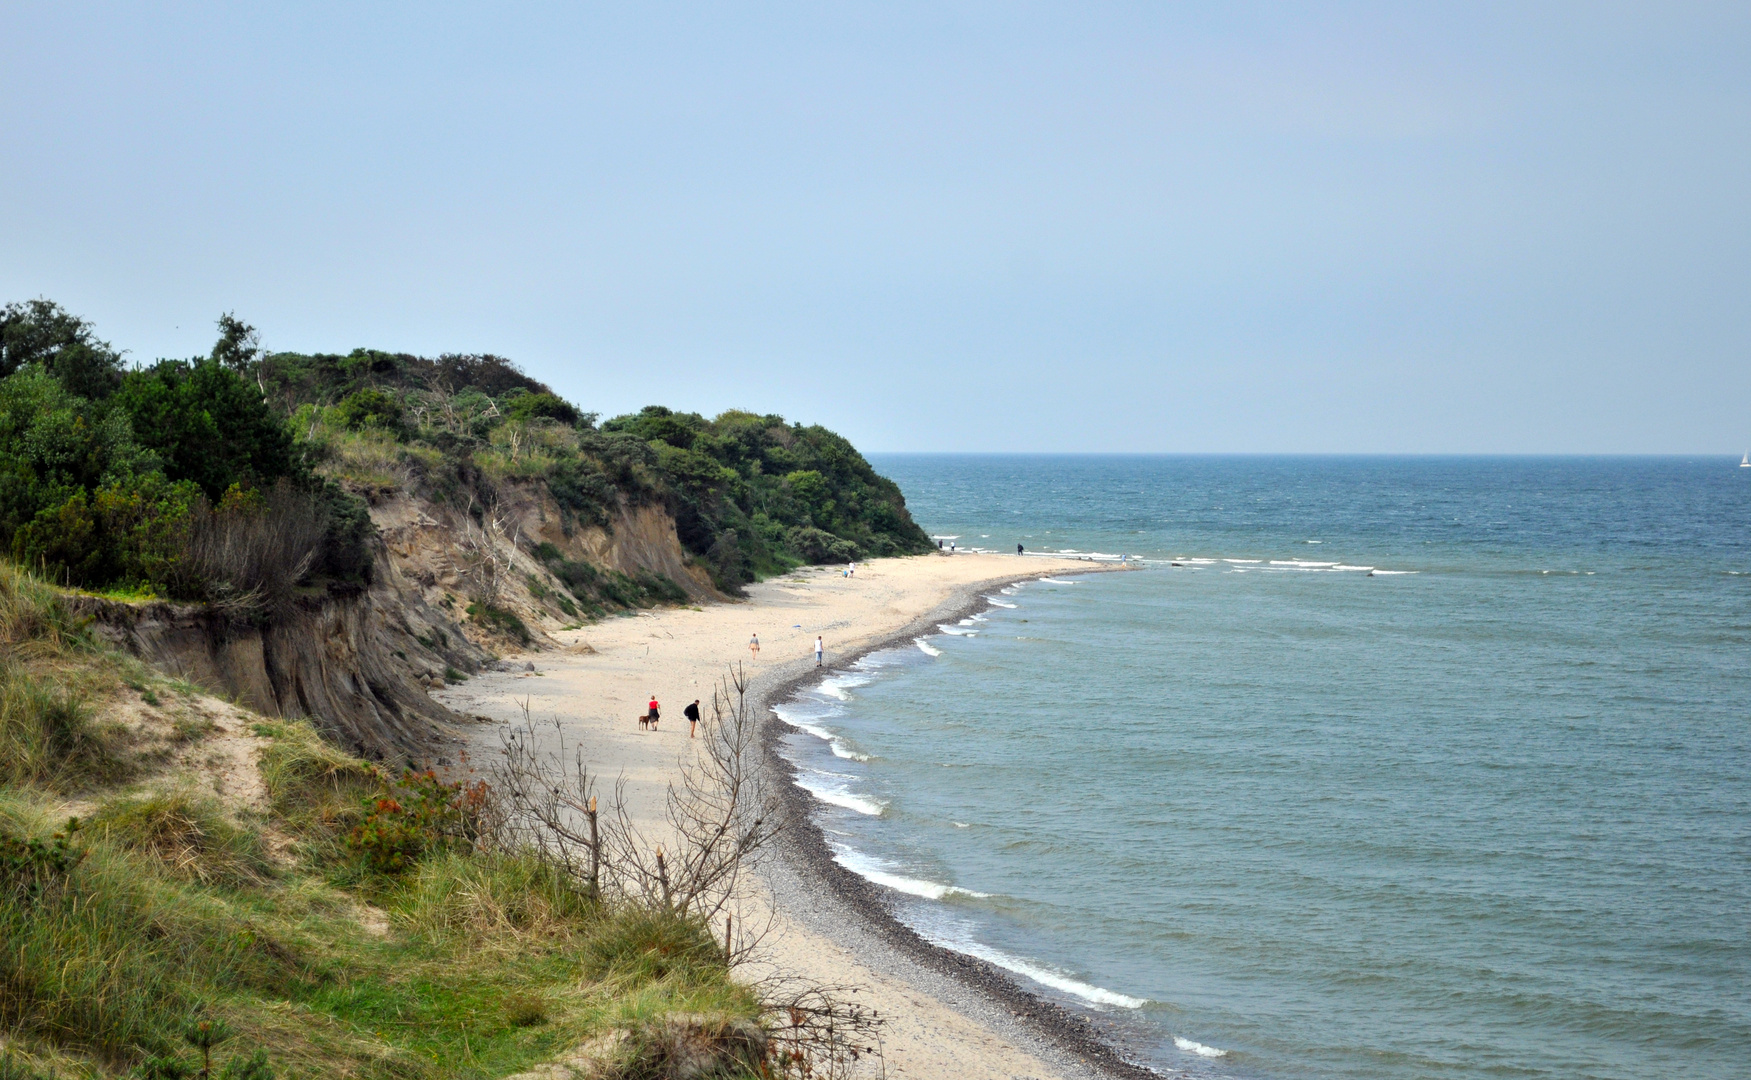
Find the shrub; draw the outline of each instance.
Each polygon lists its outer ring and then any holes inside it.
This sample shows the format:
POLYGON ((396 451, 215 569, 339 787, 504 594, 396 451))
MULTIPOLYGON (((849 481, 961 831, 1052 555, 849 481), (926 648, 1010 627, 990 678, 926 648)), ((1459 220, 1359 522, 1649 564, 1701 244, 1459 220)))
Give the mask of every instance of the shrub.
POLYGON ((788 530, 787 542, 790 549, 807 561, 815 564, 853 561, 860 557, 859 547, 854 543, 814 527, 799 527, 788 530))
POLYGON ((263 400, 259 387, 218 360, 207 358, 189 362, 167 360, 127 375, 115 398, 132 420, 133 436, 142 446, 157 453, 169 480, 194 480, 211 500, 219 500, 232 486, 265 487, 282 478, 303 479, 306 475, 294 453, 290 432, 263 400))
POLYGON ((409 431, 405 408, 399 395, 379 388, 366 388, 350 394, 334 407, 333 418, 340 425, 351 430, 380 429, 404 438, 409 431))
POLYGON ((509 636, 522 644, 527 644, 532 640, 532 636, 523 621, 513 612, 507 609, 482 602, 469 604, 465 612, 480 624, 509 636))
POLYGON ((524 422, 540 419, 550 419, 568 425, 576 424, 581 417, 576 408, 553 393, 544 391, 537 393, 523 393, 508 397, 505 412, 512 419, 524 422))
POLYGON ((325 507, 283 479, 265 493, 231 487, 217 506, 207 507, 203 500, 190 510, 180 558, 173 564, 168 583, 172 594, 243 612, 278 614, 289 608, 295 588, 318 566, 329 524, 325 507))
POLYGON ((415 773, 408 769, 393 789, 369 801, 362 819, 345 839, 348 849, 362 856, 373 871, 391 875, 409 869, 426 852, 471 844, 479 837, 486 800, 486 787, 483 781, 469 785, 439 780, 433 772, 415 773))

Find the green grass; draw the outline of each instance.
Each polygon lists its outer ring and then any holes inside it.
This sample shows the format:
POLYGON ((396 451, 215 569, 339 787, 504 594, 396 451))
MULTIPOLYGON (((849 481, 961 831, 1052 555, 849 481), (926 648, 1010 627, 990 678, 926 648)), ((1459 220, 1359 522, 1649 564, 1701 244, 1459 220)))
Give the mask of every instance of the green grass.
POLYGON ((122 734, 103 732, 88 702, 131 699, 149 685, 172 688, 92 646, 28 578, 0 573, 0 893, 0 1080, 171 1075, 201 1064, 188 1035, 197 1021, 224 1035, 211 1049, 214 1073, 227 1080, 339 1077, 367 1080, 497 1080, 606 1036, 624 1077, 661 1075, 671 1049, 695 1038, 689 1023, 732 1039, 761 1016, 754 991, 735 983, 708 927, 667 915, 591 901, 567 877, 528 853, 439 844, 399 874, 379 874, 345 841, 376 799, 398 795, 383 771, 331 747, 306 721, 262 719, 252 731, 267 741, 258 763, 268 802, 266 812, 232 810, 207 793, 196 775, 159 775, 131 788, 144 761, 125 757, 122 734), (71 833, 72 858, 33 844, 69 828, 58 807, 74 787, 90 819, 71 833))
MULTIPOLYGON (((215 1054, 215 1063, 242 1062, 261 1049, 278 1075, 497 1078, 546 1061, 606 1030, 623 1030, 625 1054, 662 1053, 665 1026, 678 1014, 720 1025, 748 1024, 760 1013, 753 992, 731 981, 723 955, 704 926, 657 913, 593 904, 553 868, 528 855, 470 850, 438 852, 398 877, 362 877, 340 844, 305 843, 297 866, 275 868, 265 859, 258 832, 186 789, 112 797, 77 835, 88 855, 60 883, 32 898, 0 887, 0 1028, 30 1053, 76 1059, 88 1075, 118 1076, 156 1054, 193 1058, 181 1035, 192 1017, 218 1018, 234 1033, 215 1054), (374 931, 365 903, 375 904, 388 932, 374 931)), ((310 748, 303 725, 262 724, 288 746, 277 758, 276 802, 299 792, 318 799, 371 773, 362 766, 340 771, 310 748)), ((0 831, 43 836, 52 827, 37 798, 15 789, 0 796, 0 831)), ((269 827, 335 834, 339 825, 305 812, 269 827)))

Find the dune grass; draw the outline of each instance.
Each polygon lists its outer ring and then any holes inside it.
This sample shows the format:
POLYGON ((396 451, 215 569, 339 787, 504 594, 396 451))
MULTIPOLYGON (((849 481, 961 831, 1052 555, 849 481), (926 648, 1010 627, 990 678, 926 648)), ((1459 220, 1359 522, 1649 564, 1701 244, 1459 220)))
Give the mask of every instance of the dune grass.
MULTIPOLYGON (((214 1075, 236 1080, 278 1077, 495 1078, 525 1070, 614 1031, 621 1076, 655 1075, 681 1016, 688 1030, 745 1031, 761 1014, 755 994, 730 979, 728 962, 705 927, 672 916, 591 901, 556 870, 525 853, 454 843, 431 846, 399 873, 379 873, 347 842, 357 824, 400 791, 382 770, 332 748, 307 722, 263 719, 253 730, 267 741, 259 759, 267 809, 227 807, 198 774, 158 772, 124 753, 127 734, 105 731, 91 702, 143 698, 124 663, 92 644, 64 614, 53 591, 0 566, 0 1080, 189 1075, 202 1064, 190 1034, 205 1022, 214 1075), (62 806, 74 791, 88 820, 69 824, 62 806)), ((215 738, 205 727, 186 738, 215 738)))

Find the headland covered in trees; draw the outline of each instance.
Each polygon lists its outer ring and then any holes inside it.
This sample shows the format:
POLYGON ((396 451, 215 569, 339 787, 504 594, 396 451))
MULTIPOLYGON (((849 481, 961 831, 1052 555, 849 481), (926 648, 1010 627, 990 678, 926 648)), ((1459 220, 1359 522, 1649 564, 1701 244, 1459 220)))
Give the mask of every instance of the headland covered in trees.
MULTIPOLYGON (((511 490, 536 488, 554 509, 561 540, 582 526, 608 529, 629 508, 658 507, 672 518, 686 562, 722 594, 798 564, 922 552, 930 543, 908 515, 898 487, 878 475, 846 440, 823 428, 735 410, 712 419, 655 406, 601 423, 504 359, 488 355, 424 357, 366 349, 340 354, 264 352, 252 327, 226 314, 210 354, 129 368, 92 325, 45 299, 0 308, 0 550, 47 580, 87 589, 131 591, 262 611, 284 603, 300 588, 367 583, 372 571, 372 503, 395 492, 462 511, 491 532, 493 509, 511 501, 511 490)), ((616 573, 524 534, 531 555, 558 580, 542 584, 579 615, 683 597, 656 573, 616 573)), ((496 595, 468 598, 485 612, 501 599, 496 595)))

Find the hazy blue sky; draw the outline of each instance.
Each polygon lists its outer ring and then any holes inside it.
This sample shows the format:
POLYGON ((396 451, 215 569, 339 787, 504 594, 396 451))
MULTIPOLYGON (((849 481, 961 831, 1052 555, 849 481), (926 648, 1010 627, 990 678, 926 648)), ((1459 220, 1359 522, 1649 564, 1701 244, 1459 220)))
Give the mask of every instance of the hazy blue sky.
POLYGON ((711 413, 733 405, 828 424, 870 450, 1493 451, 1735 452, 1751 446, 1751 5, 1220 4, 524 5, 105 5, 8 1, 0 79, 0 300, 45 295, 86 316, 137 361, 206 350, 218 312, 235 308, 277 349, 499 352, 604 415, 655 402, 711 413))

